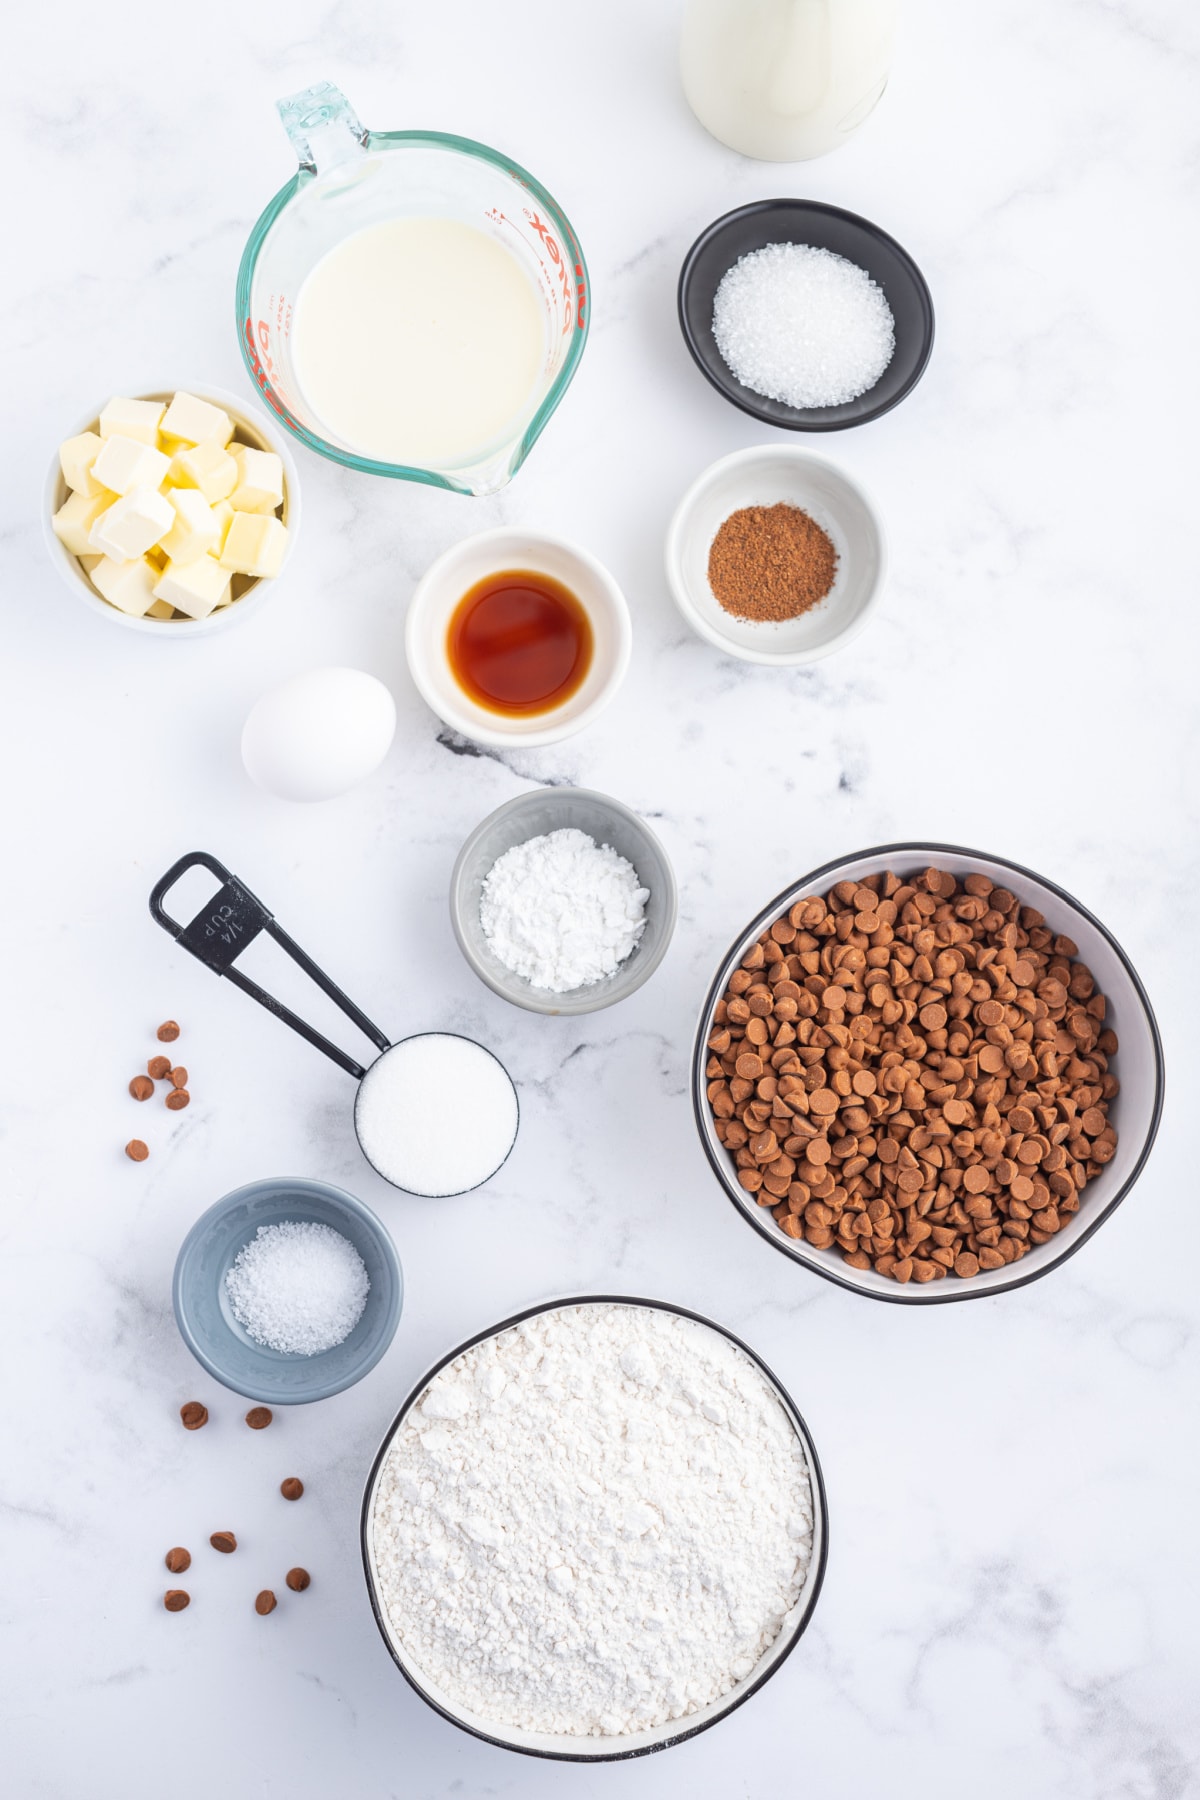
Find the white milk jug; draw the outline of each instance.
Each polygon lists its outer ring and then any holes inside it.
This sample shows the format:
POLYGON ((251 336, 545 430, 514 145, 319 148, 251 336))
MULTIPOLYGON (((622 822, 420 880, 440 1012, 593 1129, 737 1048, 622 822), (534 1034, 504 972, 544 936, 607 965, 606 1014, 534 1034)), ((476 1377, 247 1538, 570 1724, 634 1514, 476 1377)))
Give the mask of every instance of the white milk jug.
POLYGON ((743 154, 764 160, 789 161, 818 157, 841 145, 874 109, 887 83, 898 0, 688 0, 682 29, 681 70, 686 97, 701 123, 718 139, 743 154))

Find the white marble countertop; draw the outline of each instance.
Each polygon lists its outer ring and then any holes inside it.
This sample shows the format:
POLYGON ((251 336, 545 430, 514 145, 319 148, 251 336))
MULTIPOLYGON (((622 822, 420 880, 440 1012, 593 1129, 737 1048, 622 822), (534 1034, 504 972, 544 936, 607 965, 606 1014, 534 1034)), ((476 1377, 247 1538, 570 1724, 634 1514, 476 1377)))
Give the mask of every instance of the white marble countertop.
POLYGON ((567 9, 538 0, 402 9, 373 0, 175 11, 122 1, 25 10, 10 31, 9 136, 31 159, 9 182, 4 459, 6 896, 3 1534, 4 1790, 16 1800, 510 1796, 772 1796, 1176 1800, 1197 1787, 1199 1651, 1185 1584, 1196 1579, 1197 1377, 1200 1354, 1188 1092, 1197 1079, 1195 954, 1169 938, 1195 915, 1194 257, 1181 246, 1196 150, 1189 99, 1200 43, 1185 0, 962 7, 910 0, 891 87, 875 117, 837 157, 795 168, 753 164, 719 147, 691 119, 675 81, 676 6, 567 9), (824 1460, 833 1526, 828 1577, 812 1628, 780 1674, 725 1724, 662 1756, 595 1770, 532 1763, 471 1740, 428 1711, 396 1673, 374 1626, 357 1559, 360 1486, 385 1424, 422 1368, 456 1340, 544 1294, 603 1289, 666 1296, 720 1318, 755 1344, 796 1395, 824 1460), (1023 1292, 930 1312, 871 1304, 793 1267, 740 1222, 704 1164, 684 1088, 697 1006, 720 953, 768 896, 833 854, 922 834, 1011 855, 1077 892, 1126 945, 1159 1010, 1172 1094, 1156 1153, 1136 1192, 1076 1259, 1023 1292), (292 168, 273 100, 324 76, 340 83, 368 124, 453 129, 505 147, 562 199, 590 258, 595 324, 576 384, 514 485, 487 502, 356 477, 299 449, 306 523, 285 592, 236 633, 177 647, 113 628, 75 603, 47 563, 38 515, 43 471, 62 432, 93 399, 188 380, 246 389, 233 333, 233 275, 251 222, 292 168), (925 269, 938 309, 938 344, 920 388, 881 422, 816 442, 869 485, 888 520, 894 566, 869 633, 821 667, 785 674, 726 661, 681 625, 661 575, 662 533, 679 492, 716 455, 771 437, 700 380, 674 320, 677 267, 697 231, 736 203, 789 192, 851 206, 899 237, 925 269), (416 1202, 387 1189, 356 1152, 349 1080, 177 951, 146 915, 150 883, 181 851, 202 845, 226 859, 385 1026, 455 1025, 493 1044, 520 1080, 525 1122, 513 1159, 488 1189, 453 1202, 416 1202), (405 1315, 386 1359, 357 1389, 249 1434, 237 1400, 202 1375, 174 1331, 168 1289, 176 1247, 197 1213, 234 1185, 283 1171, 341 1182, 380 1210, 409 1281, 405 1315), (445 889, 460 840, 500 800, 546 780, 604 788, 651 816, 675 863, 682 897, 677 939, 654 981, 620 1009, 572 1022, 518 1013, 480 986, 453 945, 445 889), (614 570, 633 606, 636 651, 623 694, 594 730, 555 749, 497 758, 448 746, 406 677, 404 605, 422 568, 466 531, 522 521, 579 537, 614 570), (237 734, 251 700, 281 677, 326 661, 369 668, 397 694, 400 730, 385 768, 347 798, 309 809, 269 801, 241 773, 237 734), (179 1017, 195 1103, 179 1116, 137 1109, 124 1092, 164 1016, 179 1017), (188 1613, 164 1614, 162 1551, 180 1541, 196 1551, 188 1613), (297 1560, 314 1572, 311 1592, 262 1621, 249 1601, 297 1560), (208 1430, 185 1435, 175 1409, 198 1396, 213 1410, 208 1430), (217 1560, 203 1540, 227 1525, 244 1549, 217 1560), (141 1168, 120 1153, 136 1130, 154 1146, 141 1168), (288 1473, 309 1484, 298 1507, 276 1494, 288 1473))

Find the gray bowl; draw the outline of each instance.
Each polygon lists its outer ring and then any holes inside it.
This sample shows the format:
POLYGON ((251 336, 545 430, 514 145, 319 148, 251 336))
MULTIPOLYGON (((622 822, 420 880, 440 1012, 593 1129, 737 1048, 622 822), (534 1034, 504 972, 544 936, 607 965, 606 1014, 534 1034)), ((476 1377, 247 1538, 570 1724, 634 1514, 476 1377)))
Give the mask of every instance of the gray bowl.
POLYGON ((652 975, 667 951, 678 913, 677 890, 671 866, 658 838, 635 812, 613 798, 588 789, 546 788, 521 795, 495 809, 467 838, 455 863, 450 886, 451 921, 460 949, 477 976, 498 995, 525 1009, 548 1015, 579 1015, 600 1010, 628 997, 652 975), (529 839, 563 828, 577 828, 628 860, 649 892, 644 933, 635 949, 613 974, 595 983, 559 994, 537 988, 505 967, 490 949, 479 920, 483 881, 500 855, 529 839))
POLYGON ((376 1365, 392 1340, 402 1309, 403 1279, 399 1261, 388 1232, 373 1212, 347 1192, 314 1180, 279 1177, 252 1183, 225 1195, 198 1219, 183 1242, 175 1266, 172 1297, 177 1324, 184 1341, 202 1366, 223 1385, 248 1398, 277 1405, 301 1404, 326 1398, 355 1384, 376 1365), (364 1313, 349 1337, 329 1351, 310 1356, 280 1353, 255 1342, 233 1316, 227 1297, 224 1277, 239 1252, 261 1226, 294 1220, 326 1224, 352 1242, 366 1265, 370 1286, 364 1313))

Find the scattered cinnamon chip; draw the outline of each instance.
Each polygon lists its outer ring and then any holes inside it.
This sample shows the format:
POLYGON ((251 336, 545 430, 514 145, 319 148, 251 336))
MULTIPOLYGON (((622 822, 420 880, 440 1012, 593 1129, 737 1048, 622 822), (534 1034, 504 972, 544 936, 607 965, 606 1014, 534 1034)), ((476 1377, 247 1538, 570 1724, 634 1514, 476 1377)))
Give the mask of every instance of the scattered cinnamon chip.
POLYGON ((284 1498, 290 1501, 295 1501, 302 1497, 304 1490, 303 1482, 298 1478, 293 1477, 283 1480, 280 1490, 284 1498))
POLYGON ((186 1571, 191 1565, 191 1557, 186 1548, 180 1546, 168 1550, 164 1559, 165 1565, 170 1572, 178 1574, 186 1571))
POLYGON ((143 1140, 133 1139, 125 1145, 125 1155, 134 1162, 144 1162, 149 1156, 149 1148, 143 1140))
POLYGON ((165 1097, 165 1104, 168 1109, 175 1111, 184 1109, 190 1102, 190 1095, 185 1087, 172 1087, 165 1097))
POLYGON ((198 1401, 191 1401, 183 1405, 180 1409, 180 1417, 186 1429, 193 1431, 201 1428, 207 1423, 209 1416, 206 1406, 198 1401))
POLYGON ((183 1611, 190 1603, 190 1594, 184 1590, 168 1590, 164 1596, 163 1603, 166 1610, 173 1613, 183 1611))
POLYGON ((141 1102, 150 1098, 154 1091, 153 1081, 146 1075, 139 1075, 133 1077, 129 1084, 129 1091, 132 1097, 141 1102))
POLYGON ((287 1587, 294 1592, 300 1592, 305 1590, 310 1586, 311 1578, 308 1572, 303 1567, 294 1567, 288 1571, 285 1579, 287 1587))
POLYGON ((160 1042, 174 1042, 180 1037, 180 1028, 178 1023, 173 1020, 167 1020, 157 1028, 156 1036, 160 1042))
POLYGON ((255 1598, 255 1612, 261 1616, 266 1616, 275 1610, 277 1603, 274 1593, 270 1590, 261 1590, 255 1598))
POLYGON ((235 1535, 229 1531, 219 1531, 211 1534, 209 1542, 214 1549, 223 1554, 231 1554, 237 1550, 237 1541, 235 1535))
POLYGON ((169 1070, 168 1078, 174 1088, 179 1089, 186 1088, 188 1079, 188 1070, 182 1066, 177 1066, 169 1070))
POLYGON ((149 1059, 147 1066, 147 1073, 155 1081, 164 1080, 169 1076, 171 1065, 170 1059, 166 1056, 158 1055, 149 1059))
POLYGON ((245 1416, 245 1423, 252 1430, 262 1430, 271 1424, 273 1416, 271 1409, 260 1405, 251 1408, 245 1416))

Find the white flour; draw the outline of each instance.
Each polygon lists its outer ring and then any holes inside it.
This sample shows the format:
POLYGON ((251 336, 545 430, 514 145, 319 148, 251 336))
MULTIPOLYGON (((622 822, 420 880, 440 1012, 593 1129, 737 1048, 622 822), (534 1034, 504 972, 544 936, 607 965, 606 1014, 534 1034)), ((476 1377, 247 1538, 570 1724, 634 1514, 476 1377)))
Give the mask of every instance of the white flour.
POLYGON ((645 928, 644 908, 649 895, 631 864, 608 845, 601 846, 579 829, 563 828, 515 846, 499 857, 483 882, 479 917, 487 941, 503 965, 540 989, 561 993, 592 984, 613 972, 633 951, 645 928))
POLYGON ((616 1304, 561 1308, 476 1345, 439 1374, 399 1427, 381 1472, 373 1514, 373 1549, 379 1599, 416 1672, 484 1719, 536 1732, 599 1736, 639 1731, 686 1716, 725 1694, 752 1672, 801 1596, 812 1551, 812 1496, 804 1450, 781 1404, 756 1364, 708 1327, 663 1311, 616 1304))

